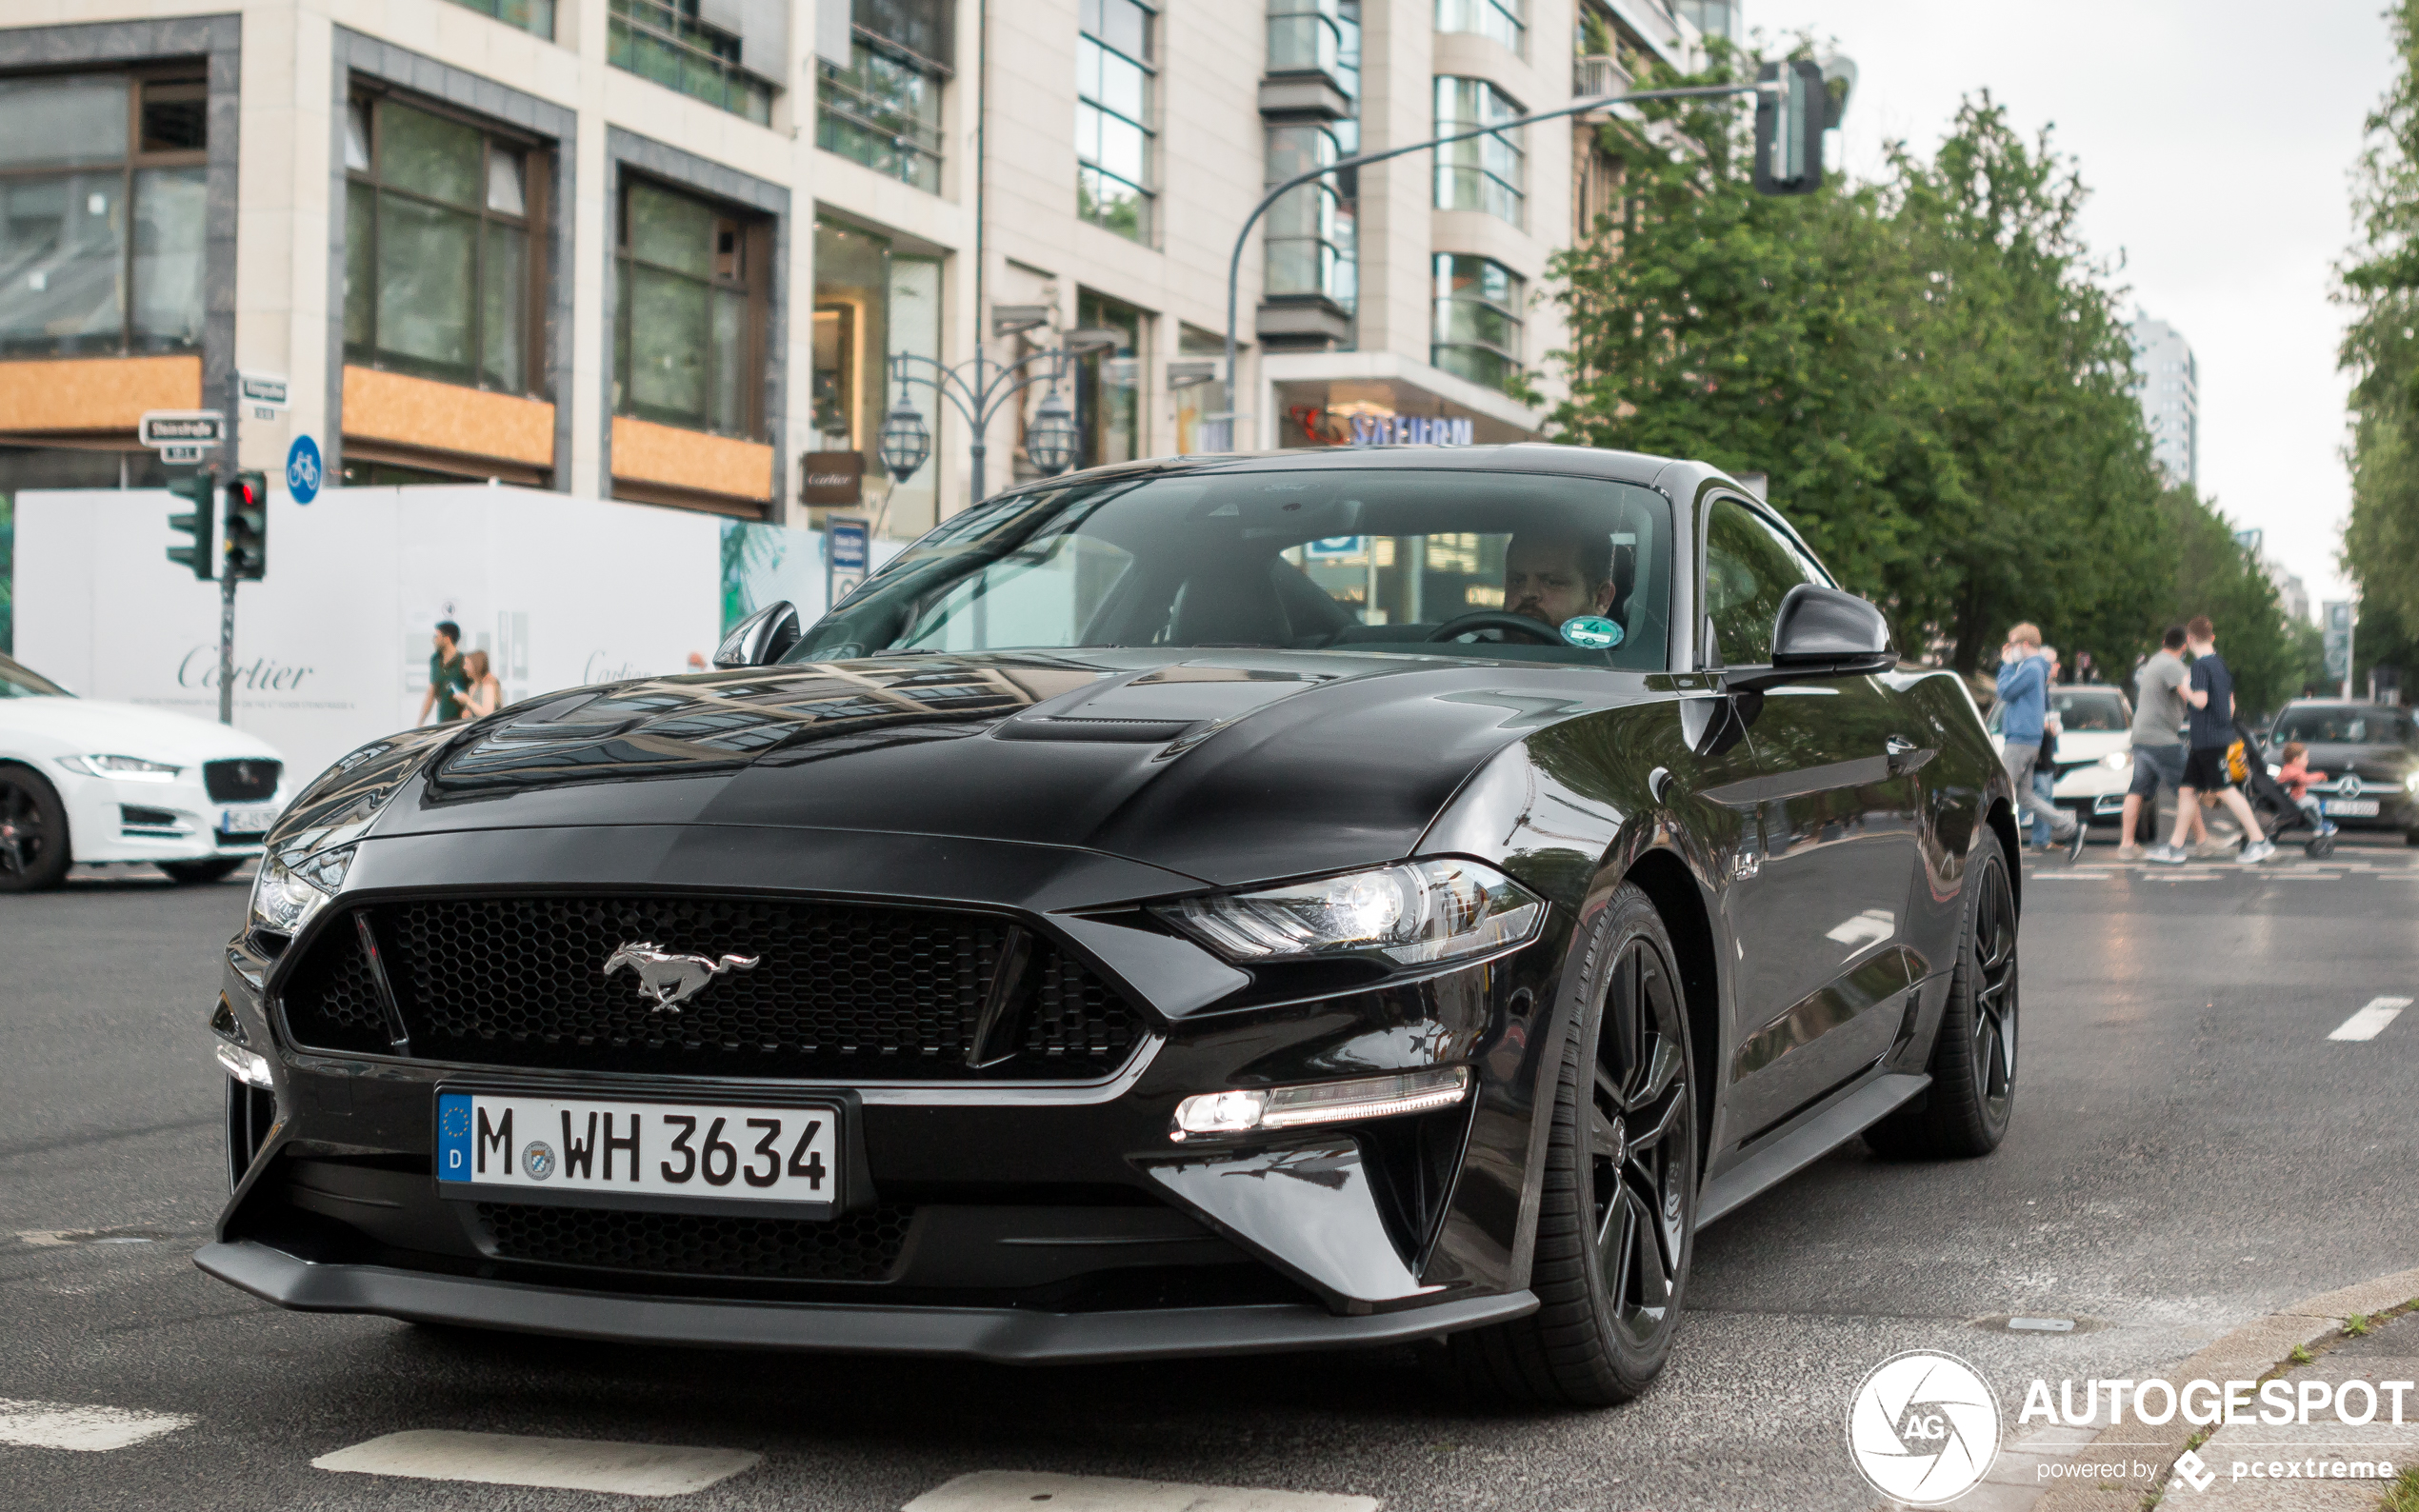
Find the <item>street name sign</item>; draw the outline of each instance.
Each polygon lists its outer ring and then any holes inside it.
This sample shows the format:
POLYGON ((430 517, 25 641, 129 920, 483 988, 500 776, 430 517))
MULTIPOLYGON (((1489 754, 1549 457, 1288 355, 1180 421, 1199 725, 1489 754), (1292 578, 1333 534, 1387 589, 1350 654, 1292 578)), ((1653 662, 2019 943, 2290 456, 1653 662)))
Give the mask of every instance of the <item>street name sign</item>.
POLYGON ((289 405, 289 382, 286 376, 247 372, 239 374, 239 396, 245 404, 283 408, 289 405))
POLYGON ((216 410, 153 410, 143 412, 138 421, 138 443, 150 448, 213 447, 223 444, 226 438, 226 424, 223 412, 216 410))

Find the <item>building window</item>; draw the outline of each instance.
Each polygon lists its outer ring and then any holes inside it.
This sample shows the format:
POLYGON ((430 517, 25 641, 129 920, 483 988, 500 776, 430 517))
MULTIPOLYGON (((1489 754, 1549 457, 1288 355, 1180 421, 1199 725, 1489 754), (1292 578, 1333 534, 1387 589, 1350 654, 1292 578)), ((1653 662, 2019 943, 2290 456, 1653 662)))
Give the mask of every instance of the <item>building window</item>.
MULTIPOLYGON (((1509 134, 1473 137, 1437 149, 1435 202, 1438 209, 1483 210, 1517 227, 1525 226, 1525 154, 1509 134)), ((1518 117, 1522 108, 1485 80, 1446 76, 1436 77, 1435 131, 1438 136, 1483 128, 1518 117)))
POLYGON ((1341 11, 1338 0, 1269 0, 1268 21, 1268 67, 1269 73, 1316 72, 1336 76, 1343 40, 1341 11))
MULTIPOLYGON (((1350 296, 1346 272, 1350 257, 1350 224, 1341 215, 1341 195, 1336 175, 1329 175, 1296 188, 1269 210, 1264 232, 1267 295, 1271 298, 1324 296, 1349 311, 1350 296)), ((1323 122, 1296 122, 1269 126, 1267 132, 1267 182, 1272 186, 1305 171, 1333 164, 1342 154, 1332 130, 1323 122)))
POLYGON ((90 74, 0 80, 0 353, 50 355, 178 351, 197 348, 202 341, 208 86, 198 74, 155 75, 90 74))
POLYGON ((356 96, 348 106, 345 149, 348 173, 344 316, 347 361, 517 394, 544 387, 532 359, 543 254, 534 233, 542 221, 546 156, 531 144, 385 97, 356 96))
POLYGON ((1146 244, 1153 238, 1153 197, 1150 189, 1151 85, 1154 11, 1134 0, 1080 0, 1081 34, 1078 45, 1078 209, 1085 220, 1146 244))
POLYGON ((1131 460, 1141 455, 1141 432, 1144 311, 1088 290, 1078 290, 1077 323, 1080 328, 1117 331, 1120 341, 1112 348, 1089 351, 1078 362, 1076 371, 1076 408, 1082 433, 1082 466, 1089 467, 1131 460))
POLYGON ((555 0, 453 0, 454 3, 550 41, 555 35, 555 0))
POLYGON ((1521 330, 1526 281, 1490 258, 1441 252, 1434 259, 1435 289, 1431 364, 1438 368, 1495 389, 1505 389, 1521 368, 1521 330))
POLYGON ((760 433, 765 354, 760 344, 766 314, 770 237, 768 224, 695 197, 626 174, 619 213, 615 407, 618 413, 680 427, 752 438, 760 433))
POLYGON ((930 192, 940 192, 943 152, 942 90, 950 74, 953 42, 950 0, 855 0, 850 66, 845 70, 827 61, 819 63, 817 146, 930 192))
POLYGON ((741 67, 742 38, 698 19, 698 0, 661 3, 657 0, 609 0, 608 57, 610 64, 762 125, 769 125, 773 85, 741 67))
POLYGON ((1494 40, 1517 55, 1525 56, 1526 30, 1526 0, 1436 0, 1435 30, 1440 33, 1473 33, 1494 40))

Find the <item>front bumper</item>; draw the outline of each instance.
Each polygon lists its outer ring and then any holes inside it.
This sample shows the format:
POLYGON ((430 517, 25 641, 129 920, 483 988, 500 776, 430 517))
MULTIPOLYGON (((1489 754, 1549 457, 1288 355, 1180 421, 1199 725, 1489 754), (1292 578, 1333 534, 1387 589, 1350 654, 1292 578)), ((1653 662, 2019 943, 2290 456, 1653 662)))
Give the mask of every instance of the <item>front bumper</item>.
MULTIPOLYGON (((1410 981, 1389 979, 1356 990, 1274 995, 1182 941, 1100 922, 1100 907, 1184 883, 1110 857, 954 842, 926 878, 908 855, 881 868, 901 894, 1002 910, 1083 955, 1147 1013, 1151 1036, 1117 1074, 1091 1083, 821 1083, 508 1068, 305 1051, 290 1042, 277 1007, 281 966, 308 953, 310 934, 272 963, 243 938, 230 946, 224 990, 232 1021, 272 1066, 274 1116, 230 1123, 235 1189, 201 1267, 279 1304, 607 1338, 1057 1361, 1360 1344, 1437 1335, 1521 1315, 1536 1304, 1526 1289, 1541 1120, 1551 1100, 1538 1091, 1565 925, 1511 954, 1410 981), (539 1094, 658 1097, 727 1104, 812 1091, 847 1098, 859 1169, 844 1194, 844 1213, 902 1212, 910 1228, 873 1278, 617 1266, 514 1249, 489 1205, 441 1196, 431 1169, 438 1085, 505 1083, 539 1094), (1471 1067, 1472 1096, 1451 1110, 1233 1139, 1171 1143, 1169 1120, 1183 1096, 1232 1086, 1320 1081, 1446 1064, 1471 1067)), ((606 836, 521 833, 512 849, 440 836, 365 842, 343 901, 611 883, 617 874, 606 836)), ((646 851, 644 886, 677 888, 829 864, 860 883, 868 868, 787 832, 719 832, 698 847, 700 873, 658 846, 646 851)))
POLYGON ((69 820, 72 859, 78 864, 118 864, 250 857, 261 854, 263 830, 230 833, 222 826, 230 809, 283 808, 292 795, 283 784, 270 798, 252 803, 220 803, 209 798, 196 766, 170 782, 157 783, 83 776, 51 766, 44 770, 58 791, 69 820))
POLYGON ((1406 1313, 1340 1316, 1309 1303, 1270 1303, 1062 1314, 1010 1308, 752 1303, 693 1298, 633 1298, 597 1291, 442 1275, 366 1264, 312 1263, 256 1241, 207 1244, 195 1257, 202 1270, 276 1305, 306 1312, 373 1313, 408 1320, 621 1343, 737 1348, 807 1349, 966 1359, 1009 1363, 1106 1363, 1172 1357, 1362 1347, 1406 1342, 1517 1319, 1536 1310, 1539 1301, 1527 1290, 1432 1305, 1406 1313))

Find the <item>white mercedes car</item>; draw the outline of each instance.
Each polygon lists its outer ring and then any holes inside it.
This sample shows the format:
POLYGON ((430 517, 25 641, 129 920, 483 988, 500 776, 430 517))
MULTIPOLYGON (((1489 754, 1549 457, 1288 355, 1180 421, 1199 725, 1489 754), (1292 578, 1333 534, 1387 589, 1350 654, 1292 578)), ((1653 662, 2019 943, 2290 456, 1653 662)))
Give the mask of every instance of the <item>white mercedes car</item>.
MULTIPOLYGON (((2133 713, 2129 699, 2115 686, 2056 685, 2049 689, 2049 706, 2064 726, 2058 738, 2052 801, 2086 823, 2120 823, 2124 798, 2132 779, 2130 728, 2133 713)), ((1994 705, 1986 723, 1994 746, 2004 750, 2003 707, 1994 705)))
POLYGON ((262 839, 289 799, 280 753, 261 740, 219 724, 134 705, 79 698, 7 656, 0 654, 0 893, 55 887, 72 864, 151 864, 179 883, 216 882, 260 852, 262 839))

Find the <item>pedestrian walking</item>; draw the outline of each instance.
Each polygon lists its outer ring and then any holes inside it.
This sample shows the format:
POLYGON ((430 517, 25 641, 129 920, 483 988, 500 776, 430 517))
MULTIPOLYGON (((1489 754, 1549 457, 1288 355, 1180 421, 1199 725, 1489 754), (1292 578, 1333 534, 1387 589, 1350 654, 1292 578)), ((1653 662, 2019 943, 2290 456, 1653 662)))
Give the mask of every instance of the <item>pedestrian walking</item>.
MULTIPOLYGON (((2132 774, 2124 803, 2119 860, 2140 859, 2145 850, 2138 841, 2140 816, 2147 803, 2154 823, 2160 788, 2175 793, 2181 788, 2188 747, 2184 740, 2188 706, 2182 691, 2189 683, 2189 668, 2181 656, 2187 642, 2185 627, 2173 626, 2165 630, 2161 649, 2147 659, 2135 674, 2137 695, 2130 733, 2132 774)), ((2198 820, 2198 806, 2191 806, 2192 816, 2198 820)))
MULTIPOLYGON (((2032 776, 2033 790, 2044 810, 2054 806, 2054 788, 2057 773, 2055 759, 2058 740, 2063 732, 2061 718, 2053 703, 2045 709, 2043 733, 2032 776)), ((2054 687, 2059 685, 2061 669, 2060 656, 2056 647, 2044 645, 2039 655, 2046 666, 2049 686, 2054 687)), ((2046 849, 2050 843, 2050 830, 2047 820, 2037 814, 2030 827, 2030 843, 2036 848, 2046 849)))
POLYGON ((2029 827, 2037 817, 2046 819, 2052 840, 2069 846, 2070 857, 2080 856, 2088 830, 2074 817, 2042 802, 2034 792, 2031 776, 2040 755, 2048 706, 2048 664, 2040 657, 2041 636, 2037 627, 2022 622, 2009 629, 1995 687, 2005 712, 2002 718, 2003 758, 2011 781, 2020 825, 2029 827))
POLYGON ((2146 859, 2161 865, 2183 865, 2189 858, 2184 846, 2191 811, 2197 808, 2202 792, 2213 792, 2244 830, 2245 842, 2237 861, 2253 865, 2276 854, 2247 799, 2232 785, 2227 770, 2227 751, 2235 739, 2231 673, 2216 652, 2213 626, 2207 616, 2195 616, 2186 627, 2187 645, 2193 657, 2189 683, 2182 692, 2187 705, 2187 757, 2179 795, 2177 822, 2169 844, 2150 849, 2146 859))
POLYGON ((501 706, 502 692, 500 683, 491 672, 487 651, 474 649, 464 654, 462 661, 466 688, 453 696, 462 706, 462 718, 475 718, 493 713, 501 706))
POLYGON ((432 706, 439 724, 459 720, 466 714, 463 703, 457 696, 470 686, 459 647, 461 632, 457 623, 447 620, 438 622, 433 628, 429 684, 414 726, 428 723, 432 706))

